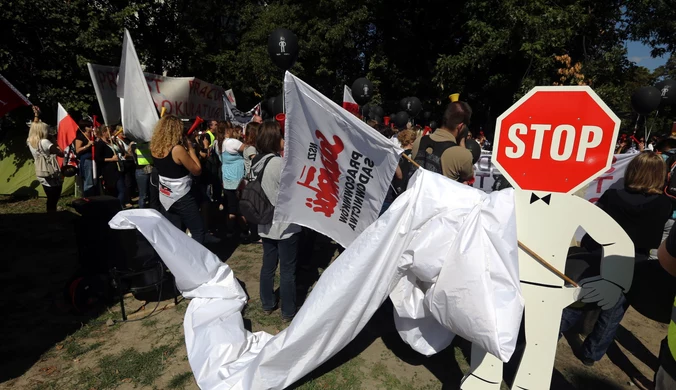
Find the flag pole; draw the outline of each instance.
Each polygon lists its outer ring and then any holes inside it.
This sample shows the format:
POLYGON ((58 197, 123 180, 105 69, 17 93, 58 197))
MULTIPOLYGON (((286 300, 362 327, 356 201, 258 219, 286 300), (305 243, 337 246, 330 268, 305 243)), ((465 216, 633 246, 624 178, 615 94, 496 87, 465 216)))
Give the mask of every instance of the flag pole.
MULTIPOLYGON (((546 268, 563 280, 574 287, 580 287, 577 283, 561 272, 524 244, 521 241, 517 241, 520 248, 546 268)), ((417 168, 423 168, 410 157, 404 153, 402 156, 406 159, 413 165, 417 168)))

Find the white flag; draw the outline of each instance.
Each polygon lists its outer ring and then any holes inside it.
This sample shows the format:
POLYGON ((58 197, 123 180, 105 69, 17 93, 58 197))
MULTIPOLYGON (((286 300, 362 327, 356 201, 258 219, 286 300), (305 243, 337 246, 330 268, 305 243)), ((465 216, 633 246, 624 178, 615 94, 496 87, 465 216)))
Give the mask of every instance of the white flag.
POLYGON ((298 78, 287 72, 285 78, 286 123, 285 152, 279 193, 273 222, 293 223, 306 226, 332 238, 346 248, 362 231, 377 219, 398 163, 402 149, 370 127, 298 78))
POLYGON ((232 89, 228 89, 230 90, 225 91, 225 94, 230 103, 235 107, 237 106, 236 101, 233 90, 232 89))
POLYGON ((159 118, 142 69, 129 32, 125 28, 122 56, 120 65, 119 78, 117 85, 117 96, 124 99, 122 106, 122 122, 125 134, 131 138, 140 141, 150 142, 152 136, 154 127, 159 118))

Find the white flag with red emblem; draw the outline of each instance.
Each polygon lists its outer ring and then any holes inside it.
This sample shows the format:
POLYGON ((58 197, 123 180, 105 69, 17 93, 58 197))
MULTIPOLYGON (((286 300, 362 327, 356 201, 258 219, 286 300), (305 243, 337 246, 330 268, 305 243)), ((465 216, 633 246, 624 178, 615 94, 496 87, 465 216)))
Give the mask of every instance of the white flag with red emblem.
POLYGON ((359 117, 360 115, 359 105, 357 104, 352 95, 351 89, 345 84, 344 89, 343 103, 342 105, 344 109, 355 115, 359 117))
POLYGON ((274 218, 274 222, 294 223, 308 227, 332 238, 337 242, 346 247, 363 231, 377 219, 396 169, 402 149, 357 118, 292 74, 287 72, 285 78, 286 123, 285 150, 280 187, 274 218))

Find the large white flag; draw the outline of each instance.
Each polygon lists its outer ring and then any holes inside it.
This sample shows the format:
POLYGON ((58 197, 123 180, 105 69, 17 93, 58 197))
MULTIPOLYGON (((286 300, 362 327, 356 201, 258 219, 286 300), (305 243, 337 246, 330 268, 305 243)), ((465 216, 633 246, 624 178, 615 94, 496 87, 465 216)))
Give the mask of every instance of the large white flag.
POLYGON ((398 163, 402 150, 391 141, 292 74, 287 71, 285 79, 286 124, 285 155, 274 221, 299 224, 313 229, 332 238, 346 248, 362 231, 377 219, 398 163))
POLYGON ((152 136, 154 127, 159 119, 159 117, 149 91, 147 83, 131 38, 127 29, 125 29, 122 56, 120 65, 119 78, 117 85, 117 96, 124 99, 122 106, 122 122, 125 134, 134 140, 149 142, 152 136))

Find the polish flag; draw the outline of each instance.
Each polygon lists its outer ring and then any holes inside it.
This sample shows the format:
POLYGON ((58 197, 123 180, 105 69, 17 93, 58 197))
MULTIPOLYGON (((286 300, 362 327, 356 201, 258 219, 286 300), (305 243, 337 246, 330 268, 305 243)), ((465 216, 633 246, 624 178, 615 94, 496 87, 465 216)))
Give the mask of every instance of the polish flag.
MULTIPOLYGON (((78 126, 71 116, 66 111, 60 103, 58 103, 57 118, 57 127, 58 131, 57 138, 57 145, 63 150, 65 155, 67 155, 72 152, 69 148, 75 139, 78 131, 78 126)), ((63 166, 63 159, 57 156, 59 166, 63 166)))
POLYGON ((345 85, 344 88, 344 94, 342 107, 351 113, 360 118, 361 118, 360 113, 359 106, 353 98, 351 91, 349 87, 345 85))
POLYGON ((23 106, 30 106, 31 102, 22 94, 10 83, 5 78, 0 75, 0 117, 4 116, 7 113, 16 108, 23 106))

